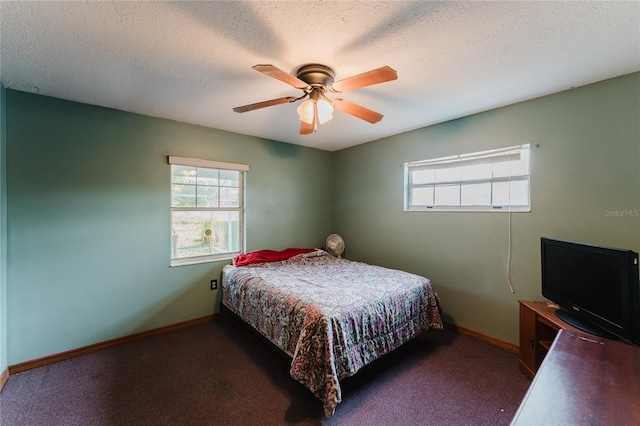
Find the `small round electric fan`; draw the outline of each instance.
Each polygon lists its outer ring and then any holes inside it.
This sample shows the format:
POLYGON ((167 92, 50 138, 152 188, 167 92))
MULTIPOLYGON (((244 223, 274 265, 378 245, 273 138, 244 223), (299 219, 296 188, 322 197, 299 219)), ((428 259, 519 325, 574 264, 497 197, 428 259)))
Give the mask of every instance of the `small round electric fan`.
POLYGON ((337 234, 332 234, 327 237, 326 244, 327 251, 331 254, 335 256, 340 257, 343 252, 344 252, 345 246, 344 240, 337 234))

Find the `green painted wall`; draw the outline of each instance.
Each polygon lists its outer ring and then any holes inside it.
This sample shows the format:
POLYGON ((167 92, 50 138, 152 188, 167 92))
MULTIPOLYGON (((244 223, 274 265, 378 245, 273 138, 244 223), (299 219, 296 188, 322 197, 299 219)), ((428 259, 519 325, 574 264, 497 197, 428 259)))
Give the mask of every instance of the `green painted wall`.
POLYGON ((640 109, 640 72, 592 85, 417 130, 337 152, 335 156, 335 229, 345 237, 348 258, 406 270, 429 277, 441 297, 449 321, 514 343, 518 341, 518 299, 541 299, 539 237, 546 236, 630 249, 640 251, 640 109), (531 177, 532 213, 512 213, 512 283, 516 294, 510 292, 506 279, 509 215, 504 213, 403 212, 403 163, 407 162, 514 145, 524 143, 532 144, 531 177))
POLYGON ((640 211, 640 74, 635 74, 418 130, 333 153, 10 90, 2 91, 2 143, 6 145, 6 170, 0 174, 7 204, 6 229, 0 223, 0 243, 7 246, 6 265, 0 272, 0 370, 5 366, 149 329, 210 314, 221 298, 220 292, 208 290, 208 280, 219 277, 224 263, 169 268, 169 171, 166 155, 177 155, 251 164, 247 179, 247 250, 323 245, 325 236, 335 231, 346 237, 347 257, 430 276, 443 301, 447 320, 516 343, 518 332, 518 299, 540 299, 539 239, 542 235, 640 250, 640 217, 625 212, 640 211), (403 162, 512 145, 532 143, 532 212, 512 214, 512 280, 516 293, 510 293, 506 280, 508 215, 503 213, 423 213, 403 211, 403 162))
POLYGON ((281 249, 293 246, 320 246, 332 229, 332 217, 327 212, 332 200, 332 154, 327 152, 195 126, 15 91, 7 89, 6 114, 7 121, 8 271, 7 349, 9 365, 213 313, 221 296, 220 291, 209 291, 209 279, 220 277, 225 262, 169 268, 170 214, 170 170, 165 156, 173 155, 250 164, 247 179, 246 235, 248 251, 264 248, 281 249))
POLYGON ((0 374, 5 371, 8 366, 7 349, 7 232, 6 209, 6 90, 4 86, 0 84, 0 374))

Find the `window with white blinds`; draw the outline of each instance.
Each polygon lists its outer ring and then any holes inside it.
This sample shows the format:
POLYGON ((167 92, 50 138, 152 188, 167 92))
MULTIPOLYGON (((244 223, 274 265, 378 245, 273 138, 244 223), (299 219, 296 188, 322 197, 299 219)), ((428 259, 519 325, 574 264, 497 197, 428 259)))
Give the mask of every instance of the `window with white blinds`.
POLYGON ((405 163, 405 210, 410 211, 503 211, 530 212, 530 155, 529 144, 506 148, 405 163))

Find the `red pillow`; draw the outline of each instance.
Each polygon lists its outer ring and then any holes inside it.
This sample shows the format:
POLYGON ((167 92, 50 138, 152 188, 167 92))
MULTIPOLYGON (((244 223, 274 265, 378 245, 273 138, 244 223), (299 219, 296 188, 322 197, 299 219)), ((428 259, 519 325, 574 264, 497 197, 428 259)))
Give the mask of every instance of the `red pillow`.
POLYGON ((240 266, 257 263, 280 261, 288 259, 299 254, 309 253, 318 250, 314 248, 288 248, 282 251, 266 250, 260 250, 244 254, 237 255, 233 260, 234 266, 240 266))

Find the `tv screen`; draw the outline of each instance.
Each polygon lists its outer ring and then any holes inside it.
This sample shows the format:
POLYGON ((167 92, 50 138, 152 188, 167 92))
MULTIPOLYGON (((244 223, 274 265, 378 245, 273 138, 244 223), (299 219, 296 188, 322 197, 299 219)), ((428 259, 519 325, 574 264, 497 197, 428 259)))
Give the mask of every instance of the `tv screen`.
POLYGON ((606 337, 618 337, 630 341, 638 339, 638 315, 634 314, 638 301, 638 254, 630 250, 618 249, 546 238, 541 238, 542 284, 542 295, 562 307, 556 312, 558 316, 570 324, 594 334, 606 337))

